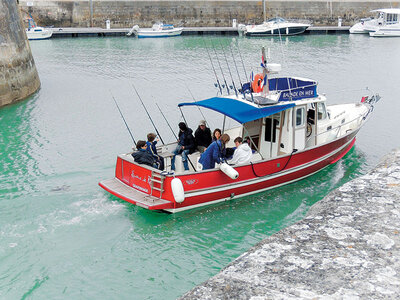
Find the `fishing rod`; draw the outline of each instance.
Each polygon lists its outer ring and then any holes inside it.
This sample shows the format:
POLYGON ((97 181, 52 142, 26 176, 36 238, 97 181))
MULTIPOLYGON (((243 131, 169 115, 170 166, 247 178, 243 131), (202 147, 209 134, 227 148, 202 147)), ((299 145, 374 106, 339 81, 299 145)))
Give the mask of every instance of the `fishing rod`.
MULTIPOLYGON (((197 102, 194 97, 191 91, 187 85, 185 81, 185 85, 191 95, 192 98, 195 103, 197 104, 197 102)), ((206 122, 207 123, 209 124, 206 119, 203 113, 202 112, 202 111, 198 105, 196 105, 196 106, 201 114, 203 118, 206 122)))
POLYGON ((228 95, 230 94, 229 92, 229 88, 226 81, 221 65, 219 61, 217 53, 215 48, 211 40, 211 44, 212 46, 217 59, 217 61, 219 66, 224 80, 228 95))
POLYGON ((166 122, 168 126, 172 132, 174 136, 176 139, 177 141, 178 139, 178 138, 175 133, 174 130, 173 130, 165 116, 157 103, 156 104, 156 105, 158 108, 161 114, 166 122))
POLYGON ((136 142, 130 129, 123 115, 121 110, 120 109, 116 100, 112 94, 111 95, 118 110, 122 118, 129 133, 132 139, 135 146, 136 146, 136 142))
POLYGON ((237 91, 233 78, 227 59, 222 43, 220 41, 221 48, 226 62, 228 69, 231 79, 233 86, 236 96, 237 98, 238 94, 237 91))
POLYGON ((159 132, 150 115, 139 94, 137 90, 134 85, 133 83, 132 86, 134 89, 140 101, 148 116, 158 136, 159 136, 162 143, 165 144, 159 132))
POLYGON ((232 56, 236 71, 237 71, 237 73, 241 87, 241 89, 244 96, 243 86, 237 66, 234 56, 233 51, 231 45, 229 45, 230 51, 232 56))
POLYGON ((217 76, 217 74, 215 70, 214 65, 213 65, 211 57, 209 53, 208 48, 205 42, 204 38, 203 37, 203 41, 205 45, 205 47, 207 51, 208 56, 210 60, 212 67, 213 70, 216 78, 217 82, 220 92, 221 96, 222 94, 222 90, 219 80, 217 76))
MULTIPOLYGON (((245 67, 242 56, 240 50, 239 46, 237 43, 237 47, 239 55, 241 59, 242 64, 246 78, 246 81, 248 77, 247 76, 246 68, 245 67)), ((251 86, 251 81, 250 79, 249 85, 249 89, 252 101, 253 102, 254 102, 253 93, 252 95, 251 86)))

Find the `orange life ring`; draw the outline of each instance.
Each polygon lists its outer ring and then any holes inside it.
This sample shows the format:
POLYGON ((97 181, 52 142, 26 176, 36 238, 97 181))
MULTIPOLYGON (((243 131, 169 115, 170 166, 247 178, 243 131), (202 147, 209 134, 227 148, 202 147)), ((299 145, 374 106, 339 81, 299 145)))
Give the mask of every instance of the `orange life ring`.
POLYGON ((254 93, 260 93, 262 90, 261 84, 264 78, 263 74, 259 73, 260 74, 256 74, 252 83, 252 89, 254 93))

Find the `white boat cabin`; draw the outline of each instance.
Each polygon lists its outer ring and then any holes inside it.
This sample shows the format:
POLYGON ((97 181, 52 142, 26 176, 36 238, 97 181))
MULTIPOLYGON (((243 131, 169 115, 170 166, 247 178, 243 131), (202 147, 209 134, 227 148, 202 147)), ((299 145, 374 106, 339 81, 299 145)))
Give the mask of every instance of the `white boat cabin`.
MULTIPOLYGON (((271 159, 316 147, 337 139, 347 134, 351 131, 358 130, 363 119, 368 112, 367 106, 358 103, 326 106, 326 96, 317 94, 317 82, 307 79, 291 77, 269 79, 267 92, 256 93, 233 96, 217 97, 195 102, 178 104, 181 106, 189 106, 196 105, 217 111, 239 122, 241 125, 224 131, 232 138, 226 147, 235 147, 233 140, 239 136, 243 138, 250 137, 250 146, 254 150, 252 162, 271 159), (279 96, 278 100, 270 100, 279 96)), ((192 162, 197 162, 201 153, 195 152, 189 156, 192 162)), ((176 172, 183 171, 179 166, 179 157, 176 172)), ((168 151, 173 150, 174 146, 163 150, 168 151)), ((244 91, 248 86, 244 85, 244 91)))

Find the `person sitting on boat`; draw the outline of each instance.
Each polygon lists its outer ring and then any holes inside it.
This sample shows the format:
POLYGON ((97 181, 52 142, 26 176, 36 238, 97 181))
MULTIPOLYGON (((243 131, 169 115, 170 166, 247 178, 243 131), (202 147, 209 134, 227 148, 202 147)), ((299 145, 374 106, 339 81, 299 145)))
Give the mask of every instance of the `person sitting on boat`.
POLYGON ((157 135, 154 133, 149 133, 147 136, 147 140, 146 144, 147 148, 146 149, 154 158, 156 160, 160 170, 163 170, 164 168, 164 162, 163 158, 158 155, 156 147, 158 140, 155 140, 157 135))
POLYGON ((176 155, 181 154, 182 156, 182 160, 184 167, 185 170, 189 170, 188 159, 188 155, 194 152, 195 148, 195 140, 194 138, 192 129, 188 128, 185 122, 180 122, 178 126, 180 130, 178 134, 178 144, 176 148, 173 152, 173 156, 171 162, 171 170, 175 171, 175 161, 176 155))
POLYGON ((204 153, 202 153, 200 157, 199 162, 202 166, 203 170, 216 168, 215 167, 216 162, 217 163, 221 163, 224 159, 225 155, 225 145, 229 142, 230 138, 228 134, 223 134, 220 139, 213 142, 209 146, 204 153))
POLYGON ((153 156, 146 150, 147 146, 145 141, 141 140, 139 140, 136 145, 137 151, 133 153, 132 154, 133 157, 136 163, 143 164, 156 168, 158 168, 158 166, 153 156))
POLYGON ((217 128, 213 131, 212 140, 213 141, 219 140, 222 134, 221 129, 217 128))
POLYGON ((197 129, 195 132, 195 139, 197 147, 197 150, 202 154, 211 143, 212 142, 211 131, 207 126, 206 128, 206 122, 205 120, 201 120, 197 129))
POLYGON ((234 141, 236 148, 233 155, 232 159, 228 161, 228 163, 233 165, 242 164, 246 164, 250 162, 252 155, 252 151, 247 142, 244 142, 242 138, 241 137, 237 137, 234 141))

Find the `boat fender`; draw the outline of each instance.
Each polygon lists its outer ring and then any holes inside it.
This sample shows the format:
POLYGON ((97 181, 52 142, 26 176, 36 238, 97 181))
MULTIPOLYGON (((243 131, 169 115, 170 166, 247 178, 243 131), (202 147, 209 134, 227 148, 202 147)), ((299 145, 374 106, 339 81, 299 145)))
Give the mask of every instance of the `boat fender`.
POLYGON ((252 83, 252 89, 254 93, 260 93, 262 91, 262 87, 261 84, 263 80, 264 79, 263 74, 259 73, 260 74, 256 74, 252 83))
POLYGON ((239 177, 239 173, 232 167, 230 166, 226 163, 222 163, 220 166, 220 170, 225 174, 232 179, 237 179, 239 177))
POLYGON ((182 182, 179 178, 173 178, 171 182, 171 187, 174 198, 177 203, 182 203, 185 199, 184 190, 182 182))

